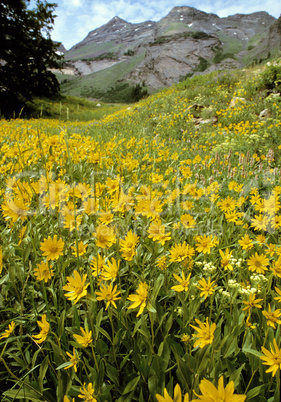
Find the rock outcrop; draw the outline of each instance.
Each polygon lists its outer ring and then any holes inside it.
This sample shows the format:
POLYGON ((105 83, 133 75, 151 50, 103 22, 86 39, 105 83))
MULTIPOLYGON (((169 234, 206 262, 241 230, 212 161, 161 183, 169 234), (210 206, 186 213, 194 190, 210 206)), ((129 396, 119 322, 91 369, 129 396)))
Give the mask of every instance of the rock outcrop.
POLYGON ((279 51, 281 47, 281 17, 280 15, 279 19, 272 24, 269 29, 268 40, 268 49, 277 48, 279 51))

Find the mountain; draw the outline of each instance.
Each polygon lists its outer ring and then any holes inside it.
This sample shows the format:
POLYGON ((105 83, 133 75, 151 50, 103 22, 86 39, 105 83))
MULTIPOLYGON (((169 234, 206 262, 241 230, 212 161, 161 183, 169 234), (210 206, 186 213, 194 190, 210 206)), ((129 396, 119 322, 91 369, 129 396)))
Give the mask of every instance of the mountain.
POLYGON ((258 12, 250 14, 238 14, 224 18, 198 10, 191 7, 183 6, 173 8, 168 14, 158 22, 148 21, 141 23, 130 23, 116 16, 106 24, 92 31, 79 43, 66 52, 61 74, 62 91, 67 94, 78 95, 86 97, 103 98, 105 93, 135 85, 144 86, 150 91, 169 86, 185 77, 195 74, 200 74, 220 69, 231 69, 244 67, 254 62, 259 62, 280 49, 281 35, 280 30, 281 22, 266 12, 258 12))
MULTIPOLYGON (((60 54, 65 54, 67 50, 66 49, 62 43, 60 43, 58 47, 57 52, 60 54)), ((55 42, 56 44, 59 42, 55 42)))

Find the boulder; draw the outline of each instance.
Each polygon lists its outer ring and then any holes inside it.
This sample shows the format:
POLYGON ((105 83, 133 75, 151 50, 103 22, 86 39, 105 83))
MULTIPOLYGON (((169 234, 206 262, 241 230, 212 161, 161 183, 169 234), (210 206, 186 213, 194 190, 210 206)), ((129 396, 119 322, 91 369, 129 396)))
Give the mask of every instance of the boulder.
POLYGON ((260 112, 259 117, 259 119, 266 119, 270 117, 271 117, 271 111, 268 109, 264 109, 264 110, 260 112))
POLYGON ((230 103, 230 107, 234 107, 239 103, 246 103, 246 99, 242 97, 233 97, 230 103))
POLYGON ((218 120, 218 117, 216 116, 206 119, 200 118, 193 118, 193 120, 192 120, 195 124, 196 126, 200 125, 209 124, 216 124, 218 120))

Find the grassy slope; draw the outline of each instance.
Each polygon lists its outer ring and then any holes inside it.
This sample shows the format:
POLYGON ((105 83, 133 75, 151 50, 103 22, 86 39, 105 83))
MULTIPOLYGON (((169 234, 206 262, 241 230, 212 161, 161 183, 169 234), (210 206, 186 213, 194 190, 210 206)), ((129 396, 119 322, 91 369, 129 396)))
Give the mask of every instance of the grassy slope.
POLYGON ((97 102, 91 101, 81 98, 71 96, 67 96, 56 101, 48 99, 34 99, 32 117, 37 118, 41 118, 58 119, 62 121, 82 121, 99 120, 105 118, 106 116, 126 107, 126 105, 116 103, 112 104, 108 104, 101 102, 97 102))
POLYGON ((116 86, 116 81, 121 80, 135 67, 143 60, 145 55, 145 51, 143 51, 139 54, 134 56, 128 60, 115 65, 109 68, 81 77, 73 79, 67 82, 62 84, 61 88, 63 94, 71 95, 76 96, 82 96, 95 97, 95 89, 98 93, 105 92, 112 87, 116 86))
MULTIPOLYGON (((161 100, 161 115, 169 113, 169 108, 174 102, 178 102, 177 98, 179 93, 188 98, 190 102, 194 101, 204 105, 203 117, 207 118, 216 114, 216 110, 227 102, 230 101, 231 97, 241 93, 240 89, 235 89, 236 82, 240 83, 247 77, 247 82, 256 77, 255 68, 245 71, 238 70, 236 71, 213 72, 215 73, 190 78, 185 81, 163 90, 148 98, 149 104, 154 99, 161 100), (225 88, 220 92, 216 87, 220 88, 220 84, 225 88), (214 110, 214 103, 216 106, 214 110)), ((97 101, 91 101, 73 96, 66 96, 62 100, 55 102, 45 99, 36 99, 37 114, 33 117, 42 117, 59 118, 63 120, 67 120, 67 110, 68 108, 69 120, 88 121, 92 119, 101 119, 110 114, 129 106, 128 104, 117 104, 101 103, 101 107, 97 107, 97 101)), ((256 109, 249 114, 257 114, 259 109, 266 106, 265 102, 260 100, 255 87, 249 95, 256 101, 255 105, 251 105, 256 109)), ((110 78, 110 68, 99 73, 96 81, 102 89, 102 82, 106 80, 109 87, 112 82, 109 82, 110 78)), ((73 89, 73 93, 79 93, 78 79, 73 89)), ((258 65, 258 74, 263 66, 258 65)), ((115 67, 121 72, 121 65, 115 67)), ((229 44, 228 50, 233 49, 233 43, 231 48, 229 44)), ((140 102, 138 107, 142 108, 142 102, 140 102)), ((158 107, 155 113, 158 113, 158 107)), ((144 101, 145 105, 148 102, 144 101)))
POLYGON ((106 53, 111 52, 116 52, 121 46, 121 44, 117 45, 116 46, 114 42, 108 41, 110 42, 100 43, 91 43, 80 48, 70 51, 66 54, 66 60, 72 60, 72 61, 84 59, 91 59, 92 55, 98 52, 102 52, 106 53))

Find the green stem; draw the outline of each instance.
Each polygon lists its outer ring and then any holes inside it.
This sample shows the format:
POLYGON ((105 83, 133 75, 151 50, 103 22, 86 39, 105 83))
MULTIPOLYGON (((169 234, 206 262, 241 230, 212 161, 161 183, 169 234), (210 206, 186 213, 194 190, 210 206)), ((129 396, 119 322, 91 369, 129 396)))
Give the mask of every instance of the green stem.
POLYGON ((281 402, 281 382, 280 369, 278 369, 276 375, 277 386, 279 394, 279 401, 281 402))
POLYGON ((209 320, 211 323, 212 312, 213 306, 214 294, 212 294, 211 296, 210 305, 210 309, 209 320))
POLYGON ((44 281, 42 284, 43 294, 46 306, 48 319, 50 322, 50 317, 49 304, 47 298, 47 294, 46 289, 44 281))
POLYGON ((117 363, 116 358, 116 354, 114 342, 115 334, 113 322, 112 316, 112 312, 111 307, 109 307, 108 314, 110 320, 112 332, 112 345, 114 361, 117 363))
POLYGON ((46 396, 40 393, 37 389, 33 388, 30 384, 26 383, 15 375, 9 368, 5 361, 1 356, 0 358, 0 362, 2 362, 6 369, 8 373, 20 383, 23 385, 24 385, 29 388, 38 395, 40 396, 40 400, 42 398, 47 402, 51 402, 46 396))
POLYGON ((264 341, 263 346, 264 348, 266 341, 269 331, 269 327, 267 327, 267 329, 264 341))
POLYGON ((214 354, 215 350, 214 343, 212 345, 212 352, 210 360, 209 369, 209 376, 211 372, 211 370, 214 366, 213 363, 214 358, 214 354))
POLYGON ((93 345, 91 344, 92 355, 93 355, 94 360, 97 373, 99 373, 99 368, 95 353, 93 345))
POLYGON ((51 331, 51 334, 54 335, 55 339, 56 338, 59 349, 61 356, 65 357, 64 356, 64 355, 62 351, 60 339, 55 332, 51 331))
POLYGON ((154 353, 154 339, 155 337, 154 332, 154 328, 152 316, 152 314, 149 310, 149 315, 151 327, 151 331, 152 345, 151 345, 153 353, 154 353))
POLYGON ((245 394, 247 394, 249 388, 254 376, 258 369, 255 369, 254 372, 253 372, 249 382, 245 391, 245 394))

